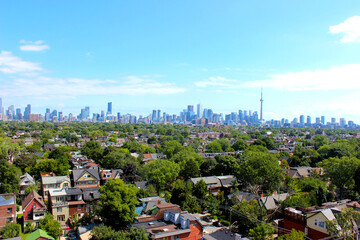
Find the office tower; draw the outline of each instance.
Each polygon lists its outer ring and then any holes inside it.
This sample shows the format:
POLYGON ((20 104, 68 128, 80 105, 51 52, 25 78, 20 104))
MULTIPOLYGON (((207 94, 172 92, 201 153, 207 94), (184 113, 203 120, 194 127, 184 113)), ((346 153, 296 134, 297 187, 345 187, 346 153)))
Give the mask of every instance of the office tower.
POLYGON ((198 118, 202 118, 203 109, 201 104, 197 104, 197 116, 198 118))
POLYGON ((161 110, 157 110, 157 121, 160 122, 160 118, 161 110))
POLYGON ((31 106, 29 103, 25 109, 24 114, 24 120, 29 120, 29 116, 31 113, 31 106))
POLYGON ((331 118, 331 124, 335 124, 336 122, 336 118, 331 118))
POLYGON ((321 124, 325 125, 325 116, 321 116, 321 124))
POLYGON ((208 109, 207 112, 207 117, 209 120, 209 122, 212 122, 213 120, 213 113, 212 109, 208 109))
POLYGON ((340 120, 340 127, 345 127, 346 123, 346 120, 344 118, 340 118, 339 122, 340 120))
POLYGON ((155 122, 156 120, 157 111, 155 110, 153 110, 152 113, 152 121, 155 122))
POLYGON ((261 102, 260 111, 260 120, 262 123, 263 119, 263 100, 264 102, 263 98, 262 87, 261 89, 261 95, 260 104, 261 102))
POLYGON ((63 121, 63 114, 64 113, 60 112, 58 114, 58 119, 59 121, 63 121))
POLYGON ((18 108, 16 110, 16 119, 21 120, 22 118, 21 110, 22 109, 18 108))
POLYGON ((241 110, 238 111, 239 119, 240 124, 244 119, 243 111, 241 110))
POLYGON ((321 122, 320 118, 318 117, 316 117, 316 122, 315 120, 316 124, 320 124, 321 122))
POLYGON ((86 119, 90 117, 90 108, 91 107, 87 106, 85 108, 85 117, 86 119))
POLYGON ((306 120, 307 125, 309 125, 310 127, 311 123, 311 117, 309 116, 307 116, 307 122, 306 120))
POLYGON ((107 115, 112 115, 112 102, 108 102, 107 115))
POLYGON ((304 124, 305 122, 305 116, 304 115, 300 115, 300 124, 304 124))
POLYGON ((194 106, 192 105, 188 105, 187 107, 187 111, 190 112, 194 112, 194 106))

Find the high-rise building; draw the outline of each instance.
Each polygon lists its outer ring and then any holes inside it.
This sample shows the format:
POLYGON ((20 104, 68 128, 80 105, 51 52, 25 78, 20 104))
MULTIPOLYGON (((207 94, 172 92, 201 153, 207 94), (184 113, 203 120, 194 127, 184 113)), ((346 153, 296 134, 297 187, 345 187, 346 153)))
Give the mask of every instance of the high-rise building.
POLYGON ((321 116, 321 124, 325 125, 325 116, 321 116))
POLYGON ((261 90, 261 95, 260 104, 261 102, 260 111, 260 120, 262 123, 263 119, 263 100, 264 102, 263 97, 262 88, 261 90))
POLYGON ((346 125, 346 121, 345 118, 340 118, 339 123, 340 121, 340 127, 344 127, 346 125))
POLYGON ((155 122, 157 117, 156 114, 157 116, 157 112, 158 111, 154 110, 152 112, 152 121, 155 122))
POLYGON ((108 102, 107 115, 112 115, 112 102, 108 102))
POLYGON ((320 118, 318 117, 316 117, 316 121, 315 119, 316 124, 320 124, 321 122, 320 118))
POLYGON ((307 116, 307 120, 306 123, 309 127, 311 124, 311 117, 309 116, 307 116))
POLYGON ((29 120, 29 116, 31 113, 31 106, 29 103, 25 109, 24 114, 24 120, 29 120))
POLYGON ((202 118, 203 109, 201 104, 197 104, 197 116, 198 118, 202 118))
POLYGON ((161 116, 160 118, 161 110, 157 110, 157 121, 160 122, 160 121, 161 116))
POLYGON ((192 105, 188 105, 187 110, 189 112, 194 112, 194 106, 192 105))
POLYGON ((335 124, 336 122, 336 118, 331 118, 331 124, 335 124))
POLYGON ((305 122, 305 116, 304 115, 300 115, 300 124, 304 124, 305 122))

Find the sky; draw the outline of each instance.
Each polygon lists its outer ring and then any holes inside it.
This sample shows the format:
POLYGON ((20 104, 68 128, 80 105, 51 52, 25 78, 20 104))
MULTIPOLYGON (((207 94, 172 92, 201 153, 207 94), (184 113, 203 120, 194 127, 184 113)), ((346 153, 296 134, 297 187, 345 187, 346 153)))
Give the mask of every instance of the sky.
POLYGON ((302 114, 311 116, 314 122, 315 117, 326 116, 326 121, 330 121, 330 117, 340 117, 360 123, 360 0, 315 0, 292 1, 190 0, 174 1, 164 0, 130 1, 126 0, 81 1, 0 0, 0 96, 6 109, 11 104, 23 109, 28 104, 32 104, 32 112, 44 114, 45 108, 56 109, 67 114, 71 112, 78 116, 82 107, 90 106, 91 114, 107 109, 107 102, 113 102, 113 113, 147 115, 154 109, 160 109, 170 114, 178 114, 189 105, 203 104, 203 108, 211 108, 214 112, 226 114, 240 110, 260 111, 260 93, 262 87, 264 96, 263 113, 265 120, 286 118, 290 120, 302 114))

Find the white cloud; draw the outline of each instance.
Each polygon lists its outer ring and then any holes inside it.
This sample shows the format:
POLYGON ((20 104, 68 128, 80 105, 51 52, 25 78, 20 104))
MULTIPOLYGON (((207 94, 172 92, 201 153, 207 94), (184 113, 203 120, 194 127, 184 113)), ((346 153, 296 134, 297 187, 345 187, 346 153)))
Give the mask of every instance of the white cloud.
POLYGON ((43 43, 45 42, 41 40, 35 41, 29 41, 21 40, 20 43, 24 45, 22 45, 20 46, 20 50, 25 51, 42 51, 50 49, 50 46, 43 43))
POLYGON ((182 93, 186 91, 186 89, 178 87, 172 83, 164 83, 151 79, 143 78, 145 79, 137 78, 134 76, 127 77, 120 81, 112 80, 89 79, 73 78, 68 78, 64 79, 60 78, 53 78, 41 76, 39 77, 30 79, 28 78, 17 78, 4 84, 0 84, 0 95, 7 96, 36 97, 47 96, 57 98, 73 98, 77 96, 94 95, 131 95, 135 96, 150 95, 167 95, 171 94, 182 93), (134 80, 129 80, 130 78, 134 80))
POLYGON ((6 51, 1 51, 0 54, 0 72, 7 74, 14 74, 18 73, 29 74, 33 74, 37 72, 44 70, 41 68, 39 63, 24 61, 20 58, 15 56, 10 52, 6 51))
POLYGON ((283 74, 277 74, 268 76, 270 79, 255 81, 251 81, 243 83, 240 87, 266 87, 273 88, 281 90, 298 91, 307 90, 349 90, 360 89, 360 83, 359 79, 360 73, 360 64, 347 64, 349 65, 338 66, 334 66, 328 69, 319 69, 312 71, 308 70, 299 72, 291 72, 283 74))
POLYGON ((329 29, 330 33, 335 34, 343 33, 345 35, 341 40, 342 43, 355 42, 360 42, 360 16, 354 16, 349 18, 343 22, 339 24, 334 26, 330 26, 329 29))
POLYGON ((224 87, 230 87, 234 86, 234 84, 238 81, 234 80, 230 80, 223 77, 217 76, 219 77, 211 77, 207 80, 196 82, 195 83, 196 86, 201 87, 213 86, 224 87))

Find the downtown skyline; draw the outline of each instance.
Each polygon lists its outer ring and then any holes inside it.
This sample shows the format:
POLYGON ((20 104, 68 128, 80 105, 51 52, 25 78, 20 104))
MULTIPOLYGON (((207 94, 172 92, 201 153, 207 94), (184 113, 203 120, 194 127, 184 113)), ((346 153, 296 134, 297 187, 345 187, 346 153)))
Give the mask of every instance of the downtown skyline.
POLYGON ((113 112, 129 113, 133 115, 145 115, 155 109, 177 114, 189 103, 199 103, 225 115, 240 109, 251 109, 260 113, 260 87, 264 93, 264 120, 286 118, 290 120, 301 115, 316 117, 325 116, 328 120, 332 117, 360 122, 358 107, 360 100, 360 61, 357 54, 360 49, 360 2, 354 1, 316 1, 303 1, 299 3, 262 1, 255 3, 232 1, 225 2, 205 1, 173 3, 164 1, 134 3, 123 1, 111 1, 104 3, 90 3, 81 1, 72 3, 39 1, 24 2, 18 1, 0 1, 1 36, 0 49, 0 95, 3 99, 3 106, 14 105, 23 109, 30 103, 34 113, 44 113, 46 108, 57 109, 65 114, 78 114, 80 109, 89 106, 92 112, 101 112, 108 101, 114 103, 113 112))

